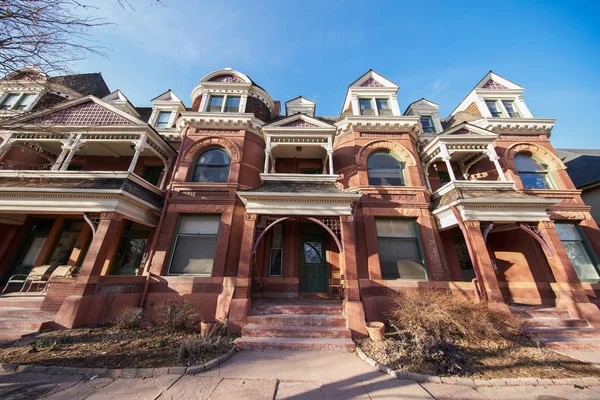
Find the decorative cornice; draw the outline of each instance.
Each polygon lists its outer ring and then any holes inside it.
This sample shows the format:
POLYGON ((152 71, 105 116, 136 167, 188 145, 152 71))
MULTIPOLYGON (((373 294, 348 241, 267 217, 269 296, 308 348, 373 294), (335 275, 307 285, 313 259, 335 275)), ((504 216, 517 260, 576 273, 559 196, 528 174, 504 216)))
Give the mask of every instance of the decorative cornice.
POLYGON ((350 132, 355 131, 363 132, 368 131, 388 132, 392 131, 410 134, 417 140, 421 132, 420 120, 418 116, 346 116, 341 120, 336 122, 335 125, 337 128, 337 136, 340 137, 350 132))
POLYGON ((235 129, 246 130, 262 137, 260 129, 264 123, 258 119, 251 113, 219 113, 197 112, 189 111, 191 112, 183 112, 177 122, 177 127, 181 133, 186 127, 190 127, 198 129, 224 129, 228 130, 235 129))

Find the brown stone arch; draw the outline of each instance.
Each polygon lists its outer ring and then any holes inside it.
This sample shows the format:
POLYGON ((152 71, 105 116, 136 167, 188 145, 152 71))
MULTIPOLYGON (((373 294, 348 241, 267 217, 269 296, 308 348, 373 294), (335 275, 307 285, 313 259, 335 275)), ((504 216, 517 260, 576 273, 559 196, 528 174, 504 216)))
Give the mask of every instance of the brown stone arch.
POLYGON ((179 182, 188 181, 192 172, 195 161, 198 155, 203 151, 211 147, 219 147, 225 149, 229 154, 231 158, 230 177, 232 176, 231 174, 235 172, 233 176, 237 177, 237 172, 239 169, 239 165, 241 162, 241 154, 238 146, 232 141, 226 138, 214 137, 206 137, 196 141, 184 151, 181 161, 174 180, 179 182))
POLYGON ((520 153, 528 153, 538 158, 546 164, 550 172, 560 170, 565 170, 566 168, 564 164, 557 155, 547 148, 535 144, 524 142, 514 143, 507 148, 503 156, 506 167, 517 173, 517 170, 514 164, 514 157, 520 153))
POLYGON ((382 150, 388 150, 399 156, 404 163, 406 167, 413 167, 417 165, 416 159, 410 150, 403 145, 398 143, 386 140, 376 140, 368 143, 361 148, 358 153, 358 167, 366 167, 366 160, 369 155, 375 151, 382 150))

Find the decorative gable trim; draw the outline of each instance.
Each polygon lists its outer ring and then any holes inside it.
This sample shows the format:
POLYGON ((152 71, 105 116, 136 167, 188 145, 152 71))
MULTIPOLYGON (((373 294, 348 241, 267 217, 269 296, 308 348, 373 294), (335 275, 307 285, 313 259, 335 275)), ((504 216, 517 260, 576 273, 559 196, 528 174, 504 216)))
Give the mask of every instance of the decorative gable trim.
POLYGON ((386 87, 371 77, 368 79, 359 86, 363 87, 386 87))
POLYGON ((489 79, 482 87, 482 88, 487 89, 508 89, 507 87, 497 82, 492 79, 489 79))
POLYGON ((350 88, 391 88, 397 90, 399 86, 384 77, 371 69, 350 85, 350 88))
POLYGON ((43 116, 27 121, 29 124, 42 125, 74 125, 78 126, 85 125, 136 125, 135 123, 92 101, 89 101, 84 103, 43 116))
POLYGON ((268 130, 272 130, 275 128, 297 128, 299 127, 304 128, 324 130, 331 130, 335 131, 336 127, 334 126, 304 114, 296 114, 266 125, 262 129, 268 130))
POLYGON ((314 128, 318 128, 319 126, 303 120, 299 119, 292 122, 291 122, 281 126, 284 127, 303 127, 314 128))

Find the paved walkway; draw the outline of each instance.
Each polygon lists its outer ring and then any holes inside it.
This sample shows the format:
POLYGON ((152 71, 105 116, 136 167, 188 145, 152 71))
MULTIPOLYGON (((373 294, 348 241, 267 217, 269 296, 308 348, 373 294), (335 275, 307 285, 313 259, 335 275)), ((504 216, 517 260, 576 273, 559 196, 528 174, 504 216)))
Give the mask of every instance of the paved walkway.
POLYGON ((243 352, 236 354, 220 367, 195 376, 165 375, 156 378, 124 379, 98 378, 91 380, 76 376, 25 373, 0 375, 0 398, 14 400, 43 398, 63 400, 80 399, 179 399, 295 399, 374 399, 380 400, 387 399, 524 399, 549 400, 572 399, 600 399, 600 387, 580 389, 569 386, 537 387, 483 387, 475 389, 469 387, 426 383, 418 384, 409 380, 396 380, 375 370, 350 353, 318 352, 243 352))

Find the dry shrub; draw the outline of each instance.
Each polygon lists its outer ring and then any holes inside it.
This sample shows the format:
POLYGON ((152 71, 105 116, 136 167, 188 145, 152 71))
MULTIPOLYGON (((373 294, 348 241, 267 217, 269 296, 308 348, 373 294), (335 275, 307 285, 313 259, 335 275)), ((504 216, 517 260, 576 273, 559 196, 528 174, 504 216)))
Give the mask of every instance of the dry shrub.
POLYGON ((199 337, 195 340, 187 341, 183 341, 180 346, 178 353, 178 361, 204 359, 209 358, 211 354, 217 353, 219 348, 224 345, 227 341, 225 338, 226 330, 223 324, 219 324, 208 332, 204 337, 199 337))
POLYGON ((420 290, 399 294, 395 299, 390 315, 392 322, 409 333, 404 338, 407 348, 405 361, 411 368, 436 373, 461 373, 468 362, 462 349, 457 343, 484 343, 489 347, 499 347, 517 332, 519 324, 517 318, 513 316, 507 308, 497 304, 484 302, 476 303, 466 297, 444 291, 420 290))
POLYGON ((145 320, 145 313, 143 308, 128 307, 120 311, 115 318, 114 323, 115 327, 120 330, 133 329, 137 329, 141 327, 145 320))
POLYGON ((178 331, 195 330, 197 329, 200 316, 195 305, 182 299, 173 300, 169 299, 160 304, 157 308, 158 314, 158 319, 157 324, 161 327, 168 331, 178 331))
POLYGON ((421 339, 427 338, 438 341, 451 341, 459 339, 478 341, 501 341, 516 331, 519 325, 518 321, 505 306, 486 302, 476 303, 464 296, 442 291, 427 290, 429 291, 412 291, 398 295, 395 299, 391 314, 394 323, 410 331, 412 335, 421 339))

